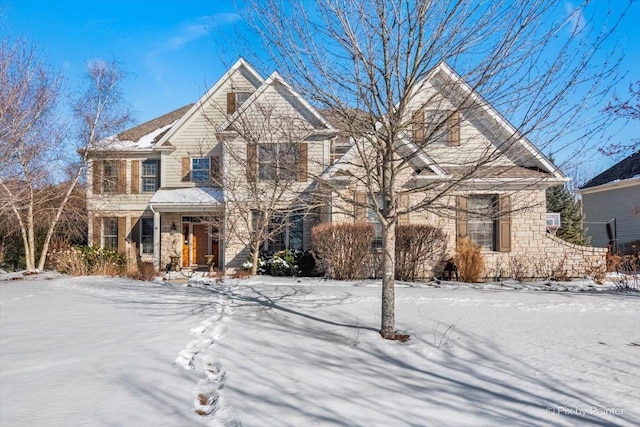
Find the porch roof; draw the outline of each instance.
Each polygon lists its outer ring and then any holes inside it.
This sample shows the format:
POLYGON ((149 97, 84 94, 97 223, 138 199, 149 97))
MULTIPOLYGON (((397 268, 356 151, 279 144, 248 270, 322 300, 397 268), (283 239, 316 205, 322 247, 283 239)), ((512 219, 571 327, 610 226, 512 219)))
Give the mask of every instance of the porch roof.
POLYGON ((207 187, 193 187, 189 188, 162 188, 158 189, 149 202, 152 208, 159 211, 174 211, 177 209, 181 211, 200 211, 210 209, 216 209, 222 207, 224 201, 222 189, 207 187))

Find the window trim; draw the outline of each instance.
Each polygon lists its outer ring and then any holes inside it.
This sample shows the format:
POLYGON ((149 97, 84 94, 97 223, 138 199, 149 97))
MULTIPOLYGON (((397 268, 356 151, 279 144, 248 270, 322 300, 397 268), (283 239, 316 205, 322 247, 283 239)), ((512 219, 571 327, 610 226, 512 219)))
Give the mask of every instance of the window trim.
POLYGON ((277 142, 273 143, 261 143, 257 144, 257 176, 259 181, 267 182, 280 181, 298 181, 299 170, 301 161, 299 144, 283 142, 277 142), (291 154, 293 162, 286 167, 282 166, 287 159, 291 154), (270 158, 264 159, 262 156, 264 152, 269 153, 270 158), (268 147, 275 147, 275 152, 266 149, 268 147), (288 150, 283 153, 282 150, 288 150))
POLYGON ((366 222, 370 224, 374 227, 374 236, 372 244, 372 248, 382 248, 383 239, 382 232, 382 225, 374 210, 374 206, 380 206, 383 204, 382 195, 380 192, 375 194, 376 199, 375 204, 370 195, 367 195, 367 204, 365 214, 366 222))
POLYGON ((467 234, 476 244, 480 245, 482 250, 489 251, 499 251, 499 219, 496 215, 496 213, 499 208, 499 196, 496 194, 473 194, 467 196, 467 206, 468 212, 466 220, 467 222, 467 234), (485 244, 480 243, 478 240, 478 235, 474 236, 475 230, 472 231, 472 224, 481 224, 486 226, 490 226, 491 234, 491 243, 489 247, 485 244), (481 214, 472 212, 472 207, 470 206, 470 202, 475 199, 486 199, 490 200, 491 217, 487 217, 481 214))
POLYGON ((211 157, 191 157, 191 175, 190 173, 191 182, 202 184, 202 183, 206 183, 210 181, 211 173, 211 157), (209 163, 207 168, 195 168, 195 160, 198 160, 209 163), (203 179, 196 179, 196 176, 204 173, 203 179))
POLYGON ((118 242, 119 230, 118 217, 104 217, 102 223, 102 247, 106 249, 117 251, 118 249, 118 242), (112 222, 115 226, 114 231, 115 229, 115 234, 107 234, 108 222, 112 222), (115 245, 107 244, 107 239, 114 239, 115 245))
POLYGON ((141 162, 140 180, 141 190, 142 193, 154 193, 159 187, 159 161, 156 159, 146 159, 141 162), (145 164, 155 164, 155 175, 145 175, 145 164), (146 190, 145 185, 145 180, 150 178, 154 178, 154 183, 153 190, 146 190))
POLYGON ((155 226, 153 217, 141 217, 139 223, 139 241, 140 255, 153 255, 155 251, 154 250, 155 246, 154 233, 154 228, 155 226), (143 241, 145 236, 148 236, 143 233, 143 225, 144 221, 151 221, 151 235, 150 233, 151 241, 151 252, 144 251, 145 243, 149 243, 143 241))
POLYGON ((102 161, 102 194, 116 194, 118 191, 119 164, 118 160, 107 159, 102 161), (108 168, 111 174, 107 174, 107 170, 108 168))
POLYGON ((413 122, 412 127, 413 139, 420 143, 428 134, 431 144, 449 147, 460 146, 460 127, 461 119, 459 110, 448 110, 429 108, 423 108, 413 113, 413 122), (427 120, 427 117, 434 117, 434 120, 427 120), (436 133, 437 138, 433 136, 435 131, 436 133), (436 131, 434 130, 439 126, 441 127, 436 131))
MULTIPOLYGON (((290 213, 274 213, 266 227, 272 228, 272 224, 277 224, 277 228, 282 226, 282 230, 269 239, 265 239, 262 246, 263 251, 276 253, 282 250, 300 251, 304 250, 304 231, 305 215, 301 212, 294 212, 290 213), (291 242, 292 230, 300 231, 300 244, 299 248, 293 248, 291 242), (293 227, 294 223, 297 227, 297 230, 293 227), (287 224, 282 224, 285 220, 287 224)), ((260 210, 253 210, 252 215, 256 216, 261 215, 260 210)), ((252 220, 255 225, 256 222, 255 216, 252 220)))

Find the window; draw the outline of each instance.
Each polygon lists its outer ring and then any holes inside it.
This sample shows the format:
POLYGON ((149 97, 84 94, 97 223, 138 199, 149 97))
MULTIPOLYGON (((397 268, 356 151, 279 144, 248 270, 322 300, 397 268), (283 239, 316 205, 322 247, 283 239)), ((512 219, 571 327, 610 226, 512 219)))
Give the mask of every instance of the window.
POLYGON ((103 189, 103 193, 115 193, 117 188, 118 178, 118 165, 117 161, 113 160, 107 160, 103 162, 103 189))
POLYGON ((426 113, 425 122, 427 129, 427 136, 434 144, 448 145, 451 140, 451 132, 450 125, 447 121, 447 117, 451 113, 448 111, 428 110, 426 113))
POLYGON ((118 218, 104 218, 103 223, 103 247, 108 249, 117 250, 118 248, 118 218))
POLYGON ((158 160, 146 160, 142 162, 142 192, 155 192, 158 188, 158 160))
MULTIPOLYGON (((378 248, 382 247, 382 226, 377 215, 375 211, 375 207, 372 199, 368 196, 367 211, 367 222, 373 225, 374 229, 374 236, 373 247, 378 248)), ((378 194, 376 197, 376 203, 378 207, 381 207, 383 202, 382 195, 378 194)))
POLYGON ((497 242, 497 221, 496 217, 497 209, 497 197, 492 195, 481 196, 469 196, 467 207, 469 212, 468 217, 468 236, 484 249, 489 250, 496 250, 497 242))
POLYGON ((298 173, 298 148, 297 144, 277 143, 258 144, 258 176, 260 180, 265 181, 288 180, 296 180, 298 173))
POLYGON ((350 144, 343 141, 339 141, 333 140, 331 143, 330 160, 330 164, 334 164, 344 156, 351 147, 350 144))
POLYGON ((233 114, 252 94, 248 92, 227 92, 227 114, 233 114))
POLYGON ((460 144, 460 116, 458 111, 436 110, 422 110, 414 113, 413 124, 413 139, 418 142, 422 142, 427 144, 448 145, 456 146, 460 144))
POLYGON ((210 173, 211 163, 210 158, 192 158, 191 177, 191 181, 198 183, 208 182, 210 178, 210 173))
POLYGON ((145 255, 154 254, 154 222, 153 218, 146 218, 142 217, 140 221, 140 254, 145 255))
MULTIPOLYGON (((277 252, 284 249, 299 250, 303 250, 303 237, 304 223, 302 214, 291 214, 287 215, 281 214, 275 214, 271 220, 268 229, 267 235, 264 237, 269 237, 264 246, 265 251, 270 252, 277 252)), ((253 223, 257 224, 261 213, 258 211, 253 211, 253 223)))

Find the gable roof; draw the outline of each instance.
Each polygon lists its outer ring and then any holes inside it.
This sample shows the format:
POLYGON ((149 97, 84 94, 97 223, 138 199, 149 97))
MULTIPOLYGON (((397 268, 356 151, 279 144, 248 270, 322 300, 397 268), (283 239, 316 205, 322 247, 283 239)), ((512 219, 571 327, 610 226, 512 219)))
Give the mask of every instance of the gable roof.
POLYGON ((598 186, 616 181, 624 180, 640 176, 640 151, 637 151, 613 166, 596 176, 590 180, 580 188, 585 189, 598 186))
POLYGON ((522 146, 536 161, 539 165, 540 169, 550 173, 554 178, 564 181, 568 181, 568 178, 533 144, 523 135, 501 114, 475 90, 452 68, 446 62, 441 61, 427 74, 423 80, 431 79, 438 73, 442 73, 466 93, 475 104, 491 118, 511 135, 514 135, 516 143, 522 146))
POLYGON ((219 127, 219 131, 224 131, 254 103, 260 98, 269 87, 276 84, 280 84, 292 97, 295 102, 296 102, 304 109, 315 119, 316 123, 309 122, 315 126, 319 126, 327 130, 334 130, 333 126, 321 114, 287 83, 282 78, 277 72, 273 72, 251 96, 219 127))
POLYGON ((186 112, 174 126, 159 139, 159 145, 164 145, 183 125, 187 121, 204 105, 206 105, 208 101, 233 74, 237 71, 242 69, 248 73, 255 81, 256 88, 264 82, 264 80, 260 74, 246 61, 241 57, 194 105, 186 112))
MULTIPOLYGON (((536 167, 524 166, 514 166, 504 167, 488 166, 478 168, 477 175, 483 175, 487 178, 524 178, 535 179, 543 178, 565 183, 569 179, 541 152, 505 118, 478 93, 458 74, 446 62, 442 61, 432 68, 416 87, 423 88, 423 82, 433 79, 439 73, 443 74, 465 92, 475 104, 479 106, 482 111, 510 134, 515 136, 514 142, 522 146, 525 151, 536 161, 536 167)), ((423 170, 417 174, 421 177, 440 178, 447 176, 454 176, 460 173, 459 168, 444 168, 439 165, 423 150, 413 143, 406 133, 397 141, 397 147, 408 155, 413 155, 412 159, 416 166, 422 170, 425 166, 435 174, 425 174, 423 170)), ((342 159, 330 167, 326 172, 326 176, 330 176, 344 170, 348 163, 349 157, 356 148, 352 146, 342 159)))

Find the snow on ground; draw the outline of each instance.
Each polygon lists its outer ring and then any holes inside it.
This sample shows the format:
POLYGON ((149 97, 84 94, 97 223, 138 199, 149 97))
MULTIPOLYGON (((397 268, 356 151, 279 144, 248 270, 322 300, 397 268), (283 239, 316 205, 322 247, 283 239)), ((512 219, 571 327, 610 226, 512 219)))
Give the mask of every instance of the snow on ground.
POLYGON ((259 277, 248 280, 229 280, 217 285, 138 282, 125 279, 64 277, 43 279, 0 281, 0 426, 134 425, 357 426, 490 425, 639 425, 640 412, 640 293, 616 293, 587 283, 565 289, 582 292, 540 292, 546 285, 485 286, 481 289, 445 283, 439 287, 400 283, 396 290, 398 327, 412 335, 409 343, 383 341, 376 332, 380 319, 380 286, 374 281, 345 283, 321 280, 259 277))

